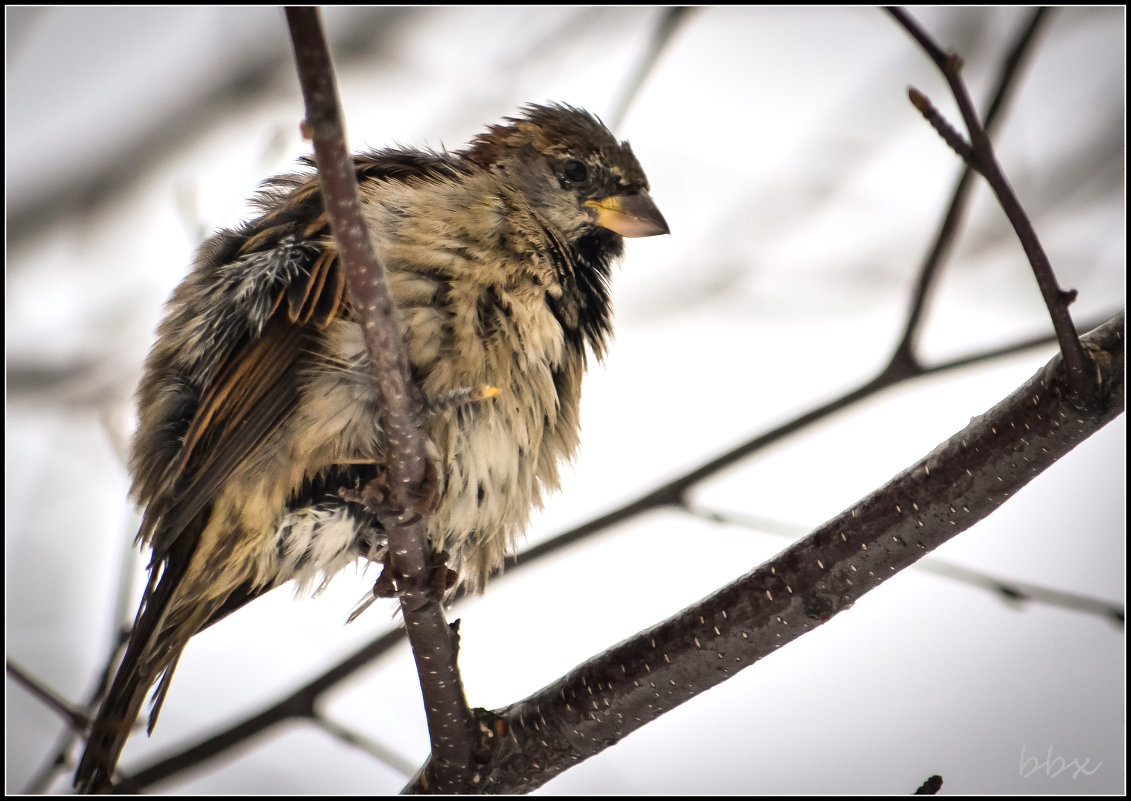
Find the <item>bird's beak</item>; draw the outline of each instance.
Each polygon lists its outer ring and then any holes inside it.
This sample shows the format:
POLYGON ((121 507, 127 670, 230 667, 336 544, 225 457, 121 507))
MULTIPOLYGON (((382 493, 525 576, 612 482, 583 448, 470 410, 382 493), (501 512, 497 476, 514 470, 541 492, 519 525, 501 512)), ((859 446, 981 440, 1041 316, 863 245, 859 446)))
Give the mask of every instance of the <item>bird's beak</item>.
POLYGON ((596 224, 626 237, 645 237, 670 233, 667 223, 647 192, 642 191, 636 194, 611 196, 598 200, 585 201, 585 205, 592 208, 596 224))

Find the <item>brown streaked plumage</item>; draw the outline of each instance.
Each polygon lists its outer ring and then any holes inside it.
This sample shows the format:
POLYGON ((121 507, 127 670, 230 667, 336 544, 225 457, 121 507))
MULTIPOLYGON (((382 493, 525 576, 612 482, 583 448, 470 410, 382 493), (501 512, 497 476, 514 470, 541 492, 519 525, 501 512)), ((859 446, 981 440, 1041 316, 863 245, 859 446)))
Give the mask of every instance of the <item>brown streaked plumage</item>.
MULTIPOLYGON (((145 508, 138 539, 153 548, 149 579, 122 664, 95 720, 74 783, 85 791, 107 790, 129 731, 154 683, 151 731, 181 652, 196 633, 265 591, 294 579, 301 589, 323 583, 358 557, 380 559, 385 543, 379 524, 361 505, 342 499, 380 472, 383 448, 379 409, 315 174, 274 178, 258 199, 263 214, 235 230, 223 230, 202 245, 191 272, 173 294, 139 387, 139 425, 132 444, 133 497, 145 508)), ((529 106, 452 154, 389 149, 355 157, 363 208, 374 246, 387 268, 414 380, 426 398, 488 384, 502 390, 495 399, 436 411, 427 418, 425 438, 440 481, 439 504, 428 525, 432 546, 447 551, 462 583, 477 591, 501 562, 545 490, 558 487, 558 464, 577 448, 580 386, 588 351, 601 358, 610 331, 609 270, 624 248, 622 237, 667 233, 667 224, 647 194, 648 181, 628 146, 585 111, 561 105, 529 106)))

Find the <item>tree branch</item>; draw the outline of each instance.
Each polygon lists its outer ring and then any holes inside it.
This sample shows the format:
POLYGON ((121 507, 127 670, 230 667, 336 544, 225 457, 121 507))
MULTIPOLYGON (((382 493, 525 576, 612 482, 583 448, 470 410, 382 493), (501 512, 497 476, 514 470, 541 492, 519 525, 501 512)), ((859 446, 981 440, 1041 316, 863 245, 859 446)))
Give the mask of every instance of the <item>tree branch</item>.
POLYGON ((943 74, 959 107, 970 136, 970 144, 965 143, 935 109, 925 95, 912 88, 909 92, 912 102, 968 165, 979 172, 986 179, 1013 227, 1030 263, 1050 315, 1067 369, 1069 384, 1073 394, 1085 397, 1095 389, 1092 383, 1094 376, 1069 314, 1068 306, 1075 297, 1075 290, 1063 291, 1058 285, 1047 256, 1028 217, 1004 175, 987 132, 981 123, 961 74, 962 60, 955 54, 945 54, 904 10, 888 7, 888 12, 921 46, 943 74))
POLYGON ((1095 402, 1083 410, 1074 402, 1060 355, 1055 357, 1020 388, 888 483, 758 568, 704 600, 594 658, 532 696, 496 712, 497 747, 470 791, 498 793, 532 790, 578 762, 601 751, 652 720, 733 675, 847 609, 864 594, 991 513, 1052 464, 1123 411, 1124 390, 1123 312, 1084 338, 1097 366, 1095 402))
MULTIPOLYGON (((1052 342, 1049 334, 1001 348, 984 351, 928 367, 881 385, 876 379, 842 397, 769 431, 726 453, 713 458, 688 473, 625 505, 561 533, 510 558, 514 563, 500 580, 519 567, 529 566, 597 533, 662 506, 686 508, 685 493, 693 485, 728 465, 816 421, 903 380, 940 373, 1007 355, 1052 342)), ((315 704, 320 696, 390 651, 402 641, 405 632, 399 628, 381 635, 310 682, 295 689, 277 703, 260 712, 206 736, 196 744, 146 767, 133 776, 132 785, 141 789, 215 756, 240 743, 255 737, 284 720, 312 716, 315 704)), ((1063 603, 1068 608, 1081 608, 1080 603, 1063 603)), ((1096 614, 1097 605, 1092 604, 1085 610, 1096 614)), ((1030 588, 1025 594, 1036 595, 1030 588)))
MULTIPOLYGON (((566 538, 571 541, 610 525, 614 522, 625 519, 646 510, 659 506, 683 503, 687 490, 693 485, 707 476, 715 473, 723 467, 749 455, 769 443, 777 440, 815 420, 819 419, 832 411, 843 407, 872 394, 905 378, 921 375, 955 366, 954 364, 938 365, 928 369, 923 369, 916 363, 911 370, 884 370, 883 374, 868 382, 864 386, 832 404, 804 415, 792 423, 768 433, 708 462, 696 470, 664 486, 632 504, 610 515, 603 516, 571 532, 567 532, 566 538)), ((500 717, 484 716, 481 721, 490 724, 487 729, 510 740, 496 745, 500 753, 509 747, 524 753, 524 747, 519 747, 520 740, 525 743, 536 742, 539 738, 527 730, 533 719, 530 715, 536 712, 540 715, 549 714, 550 725, 538 720, 554 738, 568 736, 571 731, 576 739, 579 732, 584 736, 600 738, 600 720, 593 718, 582 718, 579 725, 571 730, 567 725, 570 714, 583 711, 577 703, 572 704, 577 709, 570 709, 571 703, 566 703, 565 710, 554 708, 552 688, 560 688, 559 692, 566 694, 572 693, 572 698, 584 701, 588 698, 600 699, 602 703, 601 708, 605 710, 605 720, 614 715, 614 711, 623 716, 625 709, 632 711, 632 703, 626 701, 625 705, 615 704, 604 705, 606 699, 616 694, 611 692, 614 685, 609 682, 602 687, 599 683, 594 690, 593 684, 587 682, 584 675, 580 684, 570 678, 578 675, 580 668, 568 677, 526 700, 500 711, 500 717), (514 720, 517 709, 517 722, 514 720), (514 745, 508 745, 512 740, 514 745)), ((232 737, 223 737, 214 742, 211 739, 200 747, 180 755, 178 767, 173 767, 169 759, 135 775, 134 780, 140 787, 176 772, 179 767, 198 763, 209 756, 224 750, 234 743, 248 738, 255 732, 259 732, 273 725, 280 720, 297 717, 314 717, 314 707, 320 694, 337 682, 345 675, 368 663, 378 654, 383 652, 400 638, 400 630, 384 635, 376 642, 368 646, 341 665, 334 668, 323 676, 302 688, 294 695, 240 725, 237 729, 229 729, 225 734, 232 737), (205 749, 210 753, 204 754, 205 749)), ((509 770, 506 766, 498 767, 501 757, 495 753, 488 767, 492 772, 489 780, 494 783, 489 788, 477 786, 471 789, 490 789, 494 791, 501 791, 510 786, 519 786, 516 779, 508 778, 509 770)), ((699 638, 700 642, 710 642, 710 646, 713 650, 717 644, 713 641, 717 635, 708 623, 715 619, 704 617, 706 622, 701 622, 699 626, 708 626, 704 631, 698 633, 693 623, 687 623, 681 631, 685 633, 693 632, 692 637, 702 633, 706 636, 699 638)), ((675 653, 682 660, 690 660, 690 656, 686 654, 679 656, 681 650, 675 647, 669 648, 661 642, 661 646, 655 646, 649 643, 643 646, 635 658, 647 659, 650 655, 654 656, 657 647, 663 648, 663 652, 670 657, 675 653)), ((548 543, 523 553, 519 558, 521 562, 527 563, 541 555, 555 550, 554 543, 548 543)), ((538 775, 533 780, 539 784, 561 771, 554 767, 555 772, 543 775, 544 766, 536 761, 537 751, 532 749, 531 754, 535 761, 526 763, 528 768, 532 764, 538 766, 531 772, 538 775)), ((620 648, 614 649, 604 656, 604 663, 615 666, 616 662, 610 660, 626 658, 620 648)), ((905 342, 913 338, 914 320, 914 309, 905 334, 905 342)), ((706 671, 718 670, 719 664, 708 659, 703 659, 702 666, 706 671)), ((800 584, 795 584, 791 578, 789 586, 793 592, 791 597, 795 598, 801 593, 800 584)), ((729 673, 733 673, 755 661, 756 657, 731 668, 728 664, 729 673)), ((986 116, 986 128, 990 127, 993 121, 995 107, 992 105, 986 116)), ((1097 365, 1097 375, 1102 377, 1107 375, 1108 366, 1097 365)), ((915 293, 916 302, 920 304, 927 290, 923 288, 915 293)), ((733 649, 728 640, 728 648, 736 652, 735 663, 743 656, 740 649, 733 649)), ((410 382, 407 386, 408 400, 411 407, 413 387, 410 382)), ((336 134, 342 143, 341 152, 348 159, 344 144, 344 135, 336 134)), ((920 286, 924 286, 930 281, 925 268, 920 286)), ((818 589, 811 592, 811 597, 821 599, 820 592, 831 591, 818 589)), ((733 620, 738 614, 729 614, 724 606, 722 616, 733 620)), ((842 605, 830 607, 830 616, 846 606, 842 605)), ((597 675, 604 670, 608 676, 607 667, 600 666, 595 669, 596 673, 588 675, 597 675)), ((970 471, 975 474, 981 476, 981 471, 971 464, 970 471)), ((656 681, 649 671, 645 671, 645 680, 656 681)), ((331 122, 336 123, 340 131, 340 118, 335 111, 335 119, 331 122)), ((637 727, 633 726, 622 733, 618 733, 618 739, 637 727)), ((308 121, 315 119, 317 115, 308 110, 308 121)), ((577 757, 571 757, 565 767, 576 763, 577 757)), ((352 167, 341 170, 352 178, 352 167)), ((865 563, 858 559, 848 564, 860 566, 865 563)), ((461 704, 466 710, 461 689, 458 694, 461 704)), ((931 464, 931 475, 938 474, 938 468, 931 464)), ((320 170, 323 166, 323 157, 320 153, 318 157, 320 170)), ((590 665, 603 659, 597 656, 586 665, 590 665)), ((680 694, 674 690, 667 693, 671 697, 676 697, 680 694)), ((331 208, 329 192, 327 188, 327 208, 331 208)), ((871 547, 873 541, 869 536, 867 543, 872 551, 877 549, 871 547)), ((454 671, 455 653, 453 648, 451 663, 454 671)), ((367 239, 362 228, 361 238, 366 245, 367 239)), ((779 592, 771 586, 768 588, 774 591, 774 597, 778 598, 779 592)), ((966 175, 974 167, 968 161, 966 175)), ((538 724, 534 724, 535 733, 541 735, 538 724)), ((869 497, 888 492, 888 487, 869 497)), ((433 720, 430 711, 429 725, 431 731, 433 720)), ((685 667, 685 672, 689 675, 695 671, 685 667)), ((1122 375, 1120 371, 1118 381, 1122 388, 1122 375)), ((435 738, 433 744, 433 753, 437 754, 435 738)), ((559 538, 554 541, 560 546, 563 539, 559 538)), ((844 573, 843 563, 837 563, 841 565, 841 573, 838 578, 844 573)), ((1113 362, 1122 363, 1122 355, 1113 362)), ((332 81, 329 85, 329 91, 334 92, 332 81)), ((945 55, 935 47, 940 56, 945 59, 945 55)), ((336 105, 336 91, 331 99, 336 105)), ((638 673, 637 681, 636 690, 640 690, 638 673)), ((341 225, 335 217, 334 226, 341 225)), ((393 343, 393 347, 400 345, 399 340, 393 343)), ((821 612, 819 605, 812 611, 821 612)), ((328 71, 329 64, 328 56, 325 63, 328 71)), ((351 287, 357 282, 351 277, 351 287)), ((669 706, 677 705, 683 701, 679 700, 669 706)), ((879 572, 874 564, 871 571, 879 572)), ((323 179, 325 188, 327 179, 324 174, 323 179)), ((1122 318, 1120 317, 1118 326, 1122 327, 1122 318)), ((453 784, 448 787, 457 788, 459 784, 453 784)), ((345 263, 344 244, 343 246, 343 263, 345 263)), ((1037 13, 1032 24, 1036 26, 1037 13)), ((430 788, 435 789, 436 784, 429 784, 430 788)), ((1031 30, 1021 38, 1031 35, 1031 30)), ((928 45, 933 46, 932 42, 927 38, 928 45)), ((639 635, 635 640, 639 640, 645 635, 639 635)), ((613 678, 616 678, 616 671, 612 671, 613 678)), ((296 41, 296 57, 299 46, 296 41)), ((769 576, 774 577, 772 567, 769 576)), ((355 302, 360 310, 362 304, 355 302)), ((1007 77, 1012 77, 1007 68, 1007 77)), ((414 654, 419 653, 414 645, 414 654)), ((881 535, 880 542, 886 543, 881 535)), ((653 670, 657 669, 657 665, 652 665, 653 670)), ((1113 375, 1107 380, 1115 380, 1113 375)), ((315 149, 317 153, 318 146, 316 141, 315 149)), ((1002 95, 998 94, 997 98, 999 101, 1002 95)), ((335 235, 339 229, 335 226, 335 235)), ((557 758, 551 755, 551 761, 557 758)), ((831 563, 826 558, 826 565, 831 563)), ((753 588, 760 591, 760 586, 753 588)), ((956 187, 956 195, 960 190, 956 187)), ((622 674, 621 682, 626 674, 622 674)), ((1027 467, 1033 466, 1026 462, 1027 467)), ((672 673, 673 677, 680 674, 672 673)), ((999 91, 1004 92, 1004 86, 999 91)), ((940 231, 940 237, 945 236, 940 231)), ((394 333, 400 329, 394 328, 394 333)), ((862 552, 858 557, 864 557, 862 552)), ((661 624, 660 629, 667 624, 661 624)), ((720 632, 725 628, 720 626, 720 632)), ((622 666, 628 663, 620 662, 622 666)), ((482 775, 487 776, 486 770, 482 775)), ((340 162, 337 167, 342 168, 340 162)), ((1025 343, 1027 347, 1032 343, 1025 343)), ((688 610, 690 614, 695 610, 688 610)), ((448 639, 445 632, 444 639, 448 639)), ((430 706, 426 701, 426 708, 430 706)), ((551 739, 551 743, 558 742, 551 739)), ((447 630, 446 624, 442 627, 447 630)), ((904 507, 903 512, 908 512, 904 507)), ((733 639, 733 634, 728 635, 733 639)), ((653 707, 649 702, 648 707, 653 707)), ((752 575, 758 574, 758 570, 752 575)), ((418 657, 418 668, 420 663, 418 657)), ((817 536, 818 532, 812 536, 817 536)))
POLYGON ((387 505, 396 511, 382 519, 386 530, 392 585, 397 589, 422 688, 432 747, 431 772, 424 778, 437 793, 464 778, 471 758, 472 724, 457 666, 458 638, 445 622, 439 601, 434 598, 426 533, 427 509, 427 461, 421 429, 422 401, 411 381, 402 335, 384 268, 374 254, 362 214, 354 164, 347 149, 334 76, 317 9, 288 7, 286 13, 306 105, 306 127, 312 137, 325 203, 355 309, 360 321, 383 412, 382 422, 387 451, 387 505))

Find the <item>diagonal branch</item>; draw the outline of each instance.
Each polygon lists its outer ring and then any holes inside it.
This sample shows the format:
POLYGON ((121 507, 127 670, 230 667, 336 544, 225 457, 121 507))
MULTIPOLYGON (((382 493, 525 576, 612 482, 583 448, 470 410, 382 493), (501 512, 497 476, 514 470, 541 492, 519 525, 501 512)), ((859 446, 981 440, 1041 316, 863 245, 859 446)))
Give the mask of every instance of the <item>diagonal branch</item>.
MULTIPOLYGON (((957 581, 969 587, 985 590, 1003 601, 1016 607, 1030 602, 1095 616, 1123 628, 1125 621, 1124 605, 1081 594, 1053 589, 1040 585, 998 577, 982 570, 975 570, 938 558, 916 564, 916 570, 957 581)), ((792 539, 805 533, 799 526, 777 520, 731 511, 697 503, 679 508, 686 514, 702 520, 773 534, 792 539)))
POLYGON ((561 679, 524 700, 496 712, 497 749, 483 768, 474 792, 516 792, 532 790, 578 762, 601 751, 652 720, 733 675, 847 609, 864 594, 991 513, 1053 463, 1124 410, 1124 317, 1121 313, 1084 338, 1097 366, 1098 389, 1086 410, 1074 402, 1059 355, 1012 394, 888 483, 758 568, 704 600, 579 666, 561 679))
POLYGON ((665 9, 645 51, 641 56, 631 76, 622 87, 618 98, 609 117, 611 130, 615 131, 619 130, 630 106, 654 68, 660 56, 670 44, 675 34, 684 23, 694 8, 683 6, 673 6, 665 9))
POLYGON ((6 662, 6 674, 12 678, 33 696, 67 722, 72 730, 81 730, 89 726, 89 718, 83 711, 75 708, 57 693, 48 687, 37 678, 9 658, 6 662))
MULTIPOLYGON (((312 717, 319 697, 400 644, 405 630, 398 628, 381 635, 310 682, 299 687, 268 708, 206 736, 196 744, 143 768, 132 777, 131 789, 143 788, 206 761, 288 719, 312 717)), ((518 567, 531 565, 618 523, 663 506, 687 508, 684 496, 691 486, 686 483, 691 474, 703 476, 705 470, 701 467, 627 504, 570 529, 511 558, 515 562, 499 580, 503 580, 518 567)), ((892 378, 887 386, 920 376, 931 375, 986 361, 1049 343, 1051 336, 1045 335, 1002 348, 979 352, 927 368, 901 379, 892 378)), ((731 463, 769 443, 782 439, 802 426, 790 421, 727 453, 709 460, 708 464, 731 463)), ((873 379, 869 394, 859 389, 842 398, 805 414, 803 419, 813 422, 849 405, 851 401, 868 397, 881 389, 873 379)), ((1079 603, 1061 603, 1065 608, 1081 608, 1079 603)), ((1037 595, 1036 590, 1026 590, 1026 594, 1037 595)), ((1091 605, 1087 610, 1095 612, 1097 606, 1091 605)))
MULTIPOLYGON (((221 754, 240 743, 254 738, 281 722, 291 719, 313 717, 316 704, 320 696, 366 667, 402 642, 405 630, 398 628, 381 635, 311 681, 293 690, 278 702, 263 710, 204 737, 194 745, 157 761, 133 775, 129 785, 120 783, 118 788, 134 790, 146 787, 221 754)), ((683 500, 685 476, 619 508, 570 529, 511 558, 515 562, 499 580, 503 580, 518 567, 531 565, 618 523, 663 506, 687 508, 687 503, 683 500)), ((915 374, 892 380, 889 386, 907 379, 944 372, 1047 344, 1052 340, 1046 334, 999 349, 984 351, 926 368, 915 374)), ((751 446, 779 441, 797 429, 797 424, 791 421, 739 447, 744 452, 751 446)), ((829 415, 849 404, 845 397, 805 414, 805 419, 811 422, 829 415)), ((881 390, 873 380, 871 394, 858 390, 848 394, 852 399, 861 399, 881 390)), ((1082 608, 1080 603, 1058 601, 1063 608, 1082 608)), ((728 459, 728 453, 710 460, 711 465, 728 459)), ((1085 610, 1097 613, 1098 606, 1090 603, 1085 610)), ((1098 614, 1111 617, 1110 609, 1099 609, 1098 614)), ((1030 587, 1025 593, 1036 597, 1038 590, 1030 587)), ((1049 603, 1047 590, 1040 598, 1049 603)), ((701 467, 693 473, 702 474, 701 467)))
POLYGON ((325 693, 372 663, 375 659, 403 641, 404 631, 399 628, 384 633, 344 660, 287 695, 272 705, 217 732, 210 733, 196 743, 133 774, 128 781, 119 783, 116 788, 124 792, 136 792, 222 754, 285 721, 297 719, 312 719, 318 715, 318 702, 325 693))

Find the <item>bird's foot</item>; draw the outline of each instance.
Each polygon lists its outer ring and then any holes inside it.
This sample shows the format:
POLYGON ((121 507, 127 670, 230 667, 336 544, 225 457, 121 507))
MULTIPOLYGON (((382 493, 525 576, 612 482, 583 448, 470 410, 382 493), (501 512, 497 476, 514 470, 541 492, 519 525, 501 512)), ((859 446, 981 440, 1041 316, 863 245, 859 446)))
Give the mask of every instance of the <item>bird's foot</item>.
MULTIPOLYGON (((428 574, 426 588, 427 599, 442 603, 445 597, 458 583, 458 574, 447 566, 450 555, 445 551, 429 551, 426 568, 428 574)), ((390 563, 388 554, 382 560, 382 572, 374 585, 372 593, 375 598, 401 598, 410 591, 402 585, 390 563)))
POLYGON ((409 488, 405 504, 397 501, 392 496, 388 469, 378 466, 376 476, 359 488, 343 487, 338 489, 338 495, 345 501, 361 505, 388 529, 393 525, 407 525, 417 522, 422 515, 432 512, 438 506, 440 485, 438 467, 430 460, 425 460, 424 476, 417 485, 409 488))
POLYGON ((445 551, 431 551, 428 556, 428 579, 423 599, 419 598, 419 593, 413 593, 402 581, 398 580, 396 571, 392 568, 388 551, 376 560, 382 567, 382 571, 374 585, 372 591, 362 599, 348 617, 347 623, 352 621, 379 599, 399 599, 415 595, 421 603, 428 601, 443 603, 445 599, 458 584, 459 574, 446 565, 450 555, 445 551))

